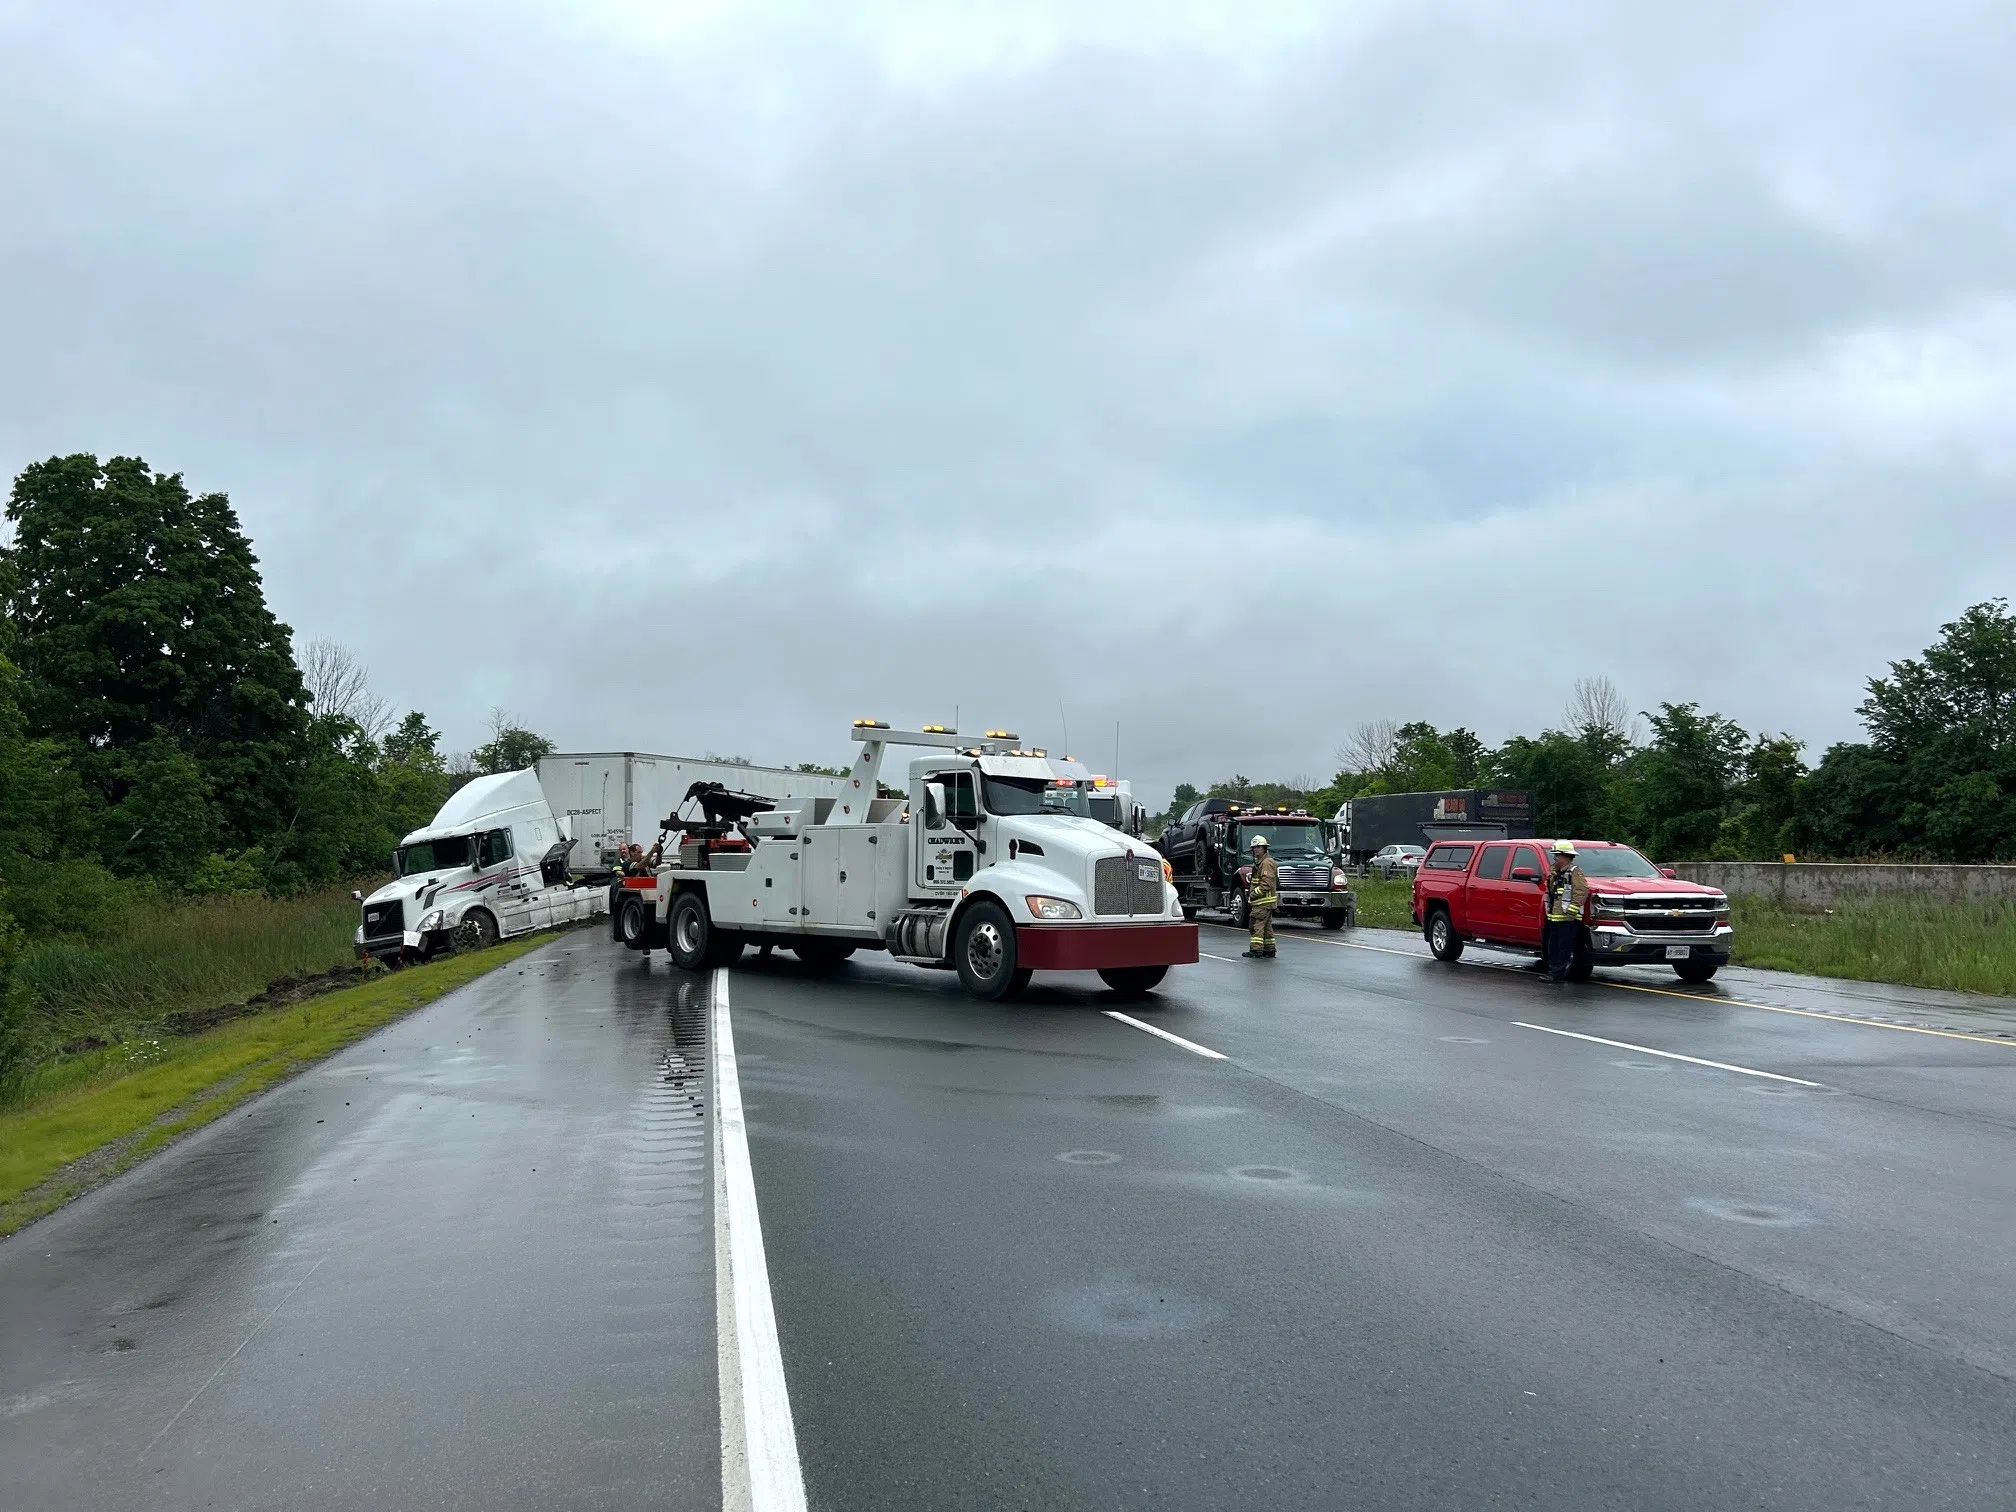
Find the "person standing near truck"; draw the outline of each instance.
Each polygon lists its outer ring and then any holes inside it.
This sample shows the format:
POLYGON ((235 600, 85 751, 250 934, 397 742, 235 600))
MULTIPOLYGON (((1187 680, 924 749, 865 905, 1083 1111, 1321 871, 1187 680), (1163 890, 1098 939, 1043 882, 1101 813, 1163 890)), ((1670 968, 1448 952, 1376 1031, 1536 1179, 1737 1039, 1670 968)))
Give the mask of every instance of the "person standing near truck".
POLYGON ((1546 969, 1555 982, 1564 982, 1570 973, 1580 936, 1582 917, 1589 891, 1587 879, 1575 862, 1576 852, 1572 840, 1556 840, 1551 849, 1551 869, 1546 880, 1546 919, 1543 944, 1546 969))
POLYGON ((1268 841, 1264 835, 1256 835, 1251 842, 1254 859, 1249 877, 1247 901, 1249 917, 1249 948, 1245 955, 1251 958, 1272 958, 1277 954, 1273 926, 1273 915, 1279 900, 1279 868, 1270 853, 1268 841))

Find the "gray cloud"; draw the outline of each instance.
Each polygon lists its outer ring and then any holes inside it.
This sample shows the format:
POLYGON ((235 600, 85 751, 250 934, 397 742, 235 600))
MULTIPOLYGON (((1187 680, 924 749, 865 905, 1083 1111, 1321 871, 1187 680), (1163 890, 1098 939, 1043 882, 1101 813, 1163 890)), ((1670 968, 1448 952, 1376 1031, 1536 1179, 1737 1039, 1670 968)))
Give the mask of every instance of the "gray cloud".
POLYGON ((356 646, 385 690, 473 744, 489 704, 520 710, 564 742, 834 760, 845 716, 996 718, 1100 750, 1121 721, 1124 764, 1153 788, 1232 772, 1326 774, 1341 733, 1370 716, 1471 723, 1492 738, 1553 719, 1576 675, 1606 672, 1639 704, 1687 698, 1821 742, 1850 735, 1861 679, 2010 578, 2016 338, 2016 119, 1987 60, 2016 53, 2006 7, 1721 9, 1259 6, 1233 22, 1177 8, 717 8, 688 25, 644 7, 0 7, 0 467, 67 449, 135 451, 233 494, 296 631, 356 646), (1564 656, 1544 616, 1567 592, 1581 651, 1564 656))

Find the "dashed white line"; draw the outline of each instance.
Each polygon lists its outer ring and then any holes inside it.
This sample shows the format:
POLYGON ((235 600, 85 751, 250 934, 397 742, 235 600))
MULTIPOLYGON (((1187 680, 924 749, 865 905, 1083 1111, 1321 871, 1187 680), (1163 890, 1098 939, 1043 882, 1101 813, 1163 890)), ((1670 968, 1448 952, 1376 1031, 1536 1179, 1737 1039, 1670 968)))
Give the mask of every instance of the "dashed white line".
POLYGON ((1724 1063, 1556 1028, 1513 1020, 1515 1026, 1621 1049, 1720 1070, 1811 1088, 1819 1088, 1822 1084, 1776 1073, 1724 1063))
POLYGON ((1183 1038, 1159 1027, 1114 1010, 1103 1010, 1106 1016, 1167 1041, 1201 1057, 1214 1060, 1226 1060, 1226 1055, 1183 1038))
MULTIPOLYGON (((725 1211, 716 1220, 726 1224, 740 1400, 723 1408, 739 1407, 746 1450, 744 1485, 724 1484, 724 1501, 744 1504, 753 1512, 804 1512, 806 1497, 768 1276, 736 1066, 730 1010, 729 973, 724 967, 714 974, 712 1041, 716 1123, 719 1131, 725 1211)), ((724 1455, 724 1483, 732 1473, 724 1455)), ((734 1386, 724 1379, 724 1393, 734 1386)))
POLYGON ((1234 958, 1230 958, 1213 954, 1209 952, 1200 951, 1200 954, 1206 958, 1232 964, 1237 964, 1234 958))

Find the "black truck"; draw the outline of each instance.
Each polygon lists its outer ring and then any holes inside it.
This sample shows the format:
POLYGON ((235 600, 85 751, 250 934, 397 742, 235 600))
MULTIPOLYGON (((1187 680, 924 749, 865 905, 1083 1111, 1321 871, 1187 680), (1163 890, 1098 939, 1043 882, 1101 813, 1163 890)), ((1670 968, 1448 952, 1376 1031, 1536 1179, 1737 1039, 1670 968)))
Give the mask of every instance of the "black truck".
POLYGON ((1388 844, 1429 845, 1445 839, 1517 839, 1534 837, 1529 796, 1524 790, 1471 789, 1367 796, 1345 802, 1336 818, 1343 857, 1359 869, 1388 844))
POLYGON ((1333 856, 1329 823, 1305 811, 1247 805, 1227 799, 1205 799, 1167 827, 1157 846, 1169 863, 1187 919, 1206 909, 1227 913, 1239 928, 1247 926, 1247 890, 1253 838, 1264 834, 1279 871, 1278 918, 1315 918, 1327 929, 1340 929, 1355 923, 1355 897, 1333 856))

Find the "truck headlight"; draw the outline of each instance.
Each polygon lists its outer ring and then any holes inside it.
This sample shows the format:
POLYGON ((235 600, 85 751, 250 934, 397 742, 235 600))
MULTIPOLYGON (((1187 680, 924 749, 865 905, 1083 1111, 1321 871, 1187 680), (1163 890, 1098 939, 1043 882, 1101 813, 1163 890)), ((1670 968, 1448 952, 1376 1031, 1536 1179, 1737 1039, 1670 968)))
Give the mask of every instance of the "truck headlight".
POLYGON ((1621 898, 1598 895, 1590 899, 1590 908, 1593 914, 1607 916, 1622 916, 1625 911, 1621 898))
POLYGON ((1051 920, 1068 920, 1082 918, 1082 913, 1078 905, 1068 900, 1046 896, 1030 895, 1024 898, 1029 911, 1036 919, 1051 920))
POLYGON ((424 933, 444 928, 444 910, 436 909, 424 915, 417 925, 418 932, 424 933))
POLYGON ((1331 887, 1334 891, 1348 889, 1349 881, 1347 874, 1341 869, 1332 868, 1331 887))

